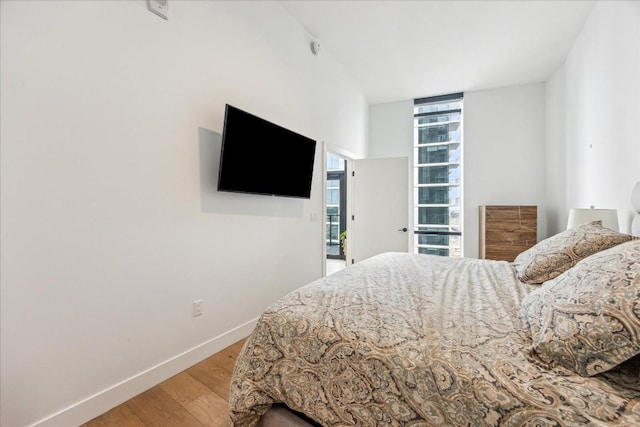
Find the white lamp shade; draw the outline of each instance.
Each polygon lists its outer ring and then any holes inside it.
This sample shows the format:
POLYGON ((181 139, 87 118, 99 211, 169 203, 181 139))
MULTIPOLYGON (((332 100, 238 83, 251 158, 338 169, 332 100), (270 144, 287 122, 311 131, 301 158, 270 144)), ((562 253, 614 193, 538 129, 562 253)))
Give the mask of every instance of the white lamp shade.
POLYGON ((611 229, 615 231, 619 230, 617 213, 617 209, 583 209, 571 208, 569 214, 567 228, 571 228, 588 222, 601 220, 603 227, 611 229))
POLYGON ((637 182, 634 187, 632 191, 631 198, 631 203, 633 208, 636 213, 640 213, 640 182, 637 182))
POLYGON ((640 213, 639 213, 634 216, 634 218, 632 222, 632 235, 640 237, 640 213))

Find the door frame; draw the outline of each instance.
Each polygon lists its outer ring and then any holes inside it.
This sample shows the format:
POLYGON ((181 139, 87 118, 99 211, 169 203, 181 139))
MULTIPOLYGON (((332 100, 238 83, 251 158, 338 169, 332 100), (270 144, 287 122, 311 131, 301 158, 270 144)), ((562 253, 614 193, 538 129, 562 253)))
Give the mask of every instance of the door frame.
MULTIPOLYGON (((340 172, 331 172, 327 171, 325 175, 325 183, 330 180, 339 180, 340 189, 339 204, 340 210, 338 224, 339 222, 339 231, 338 238, 342 231, 346 231, 347 227, 347 219, 346 206, 348 186, 347 183, 346 160, 345 161, 345 169, 340 172)), ((339 242, 339 255, 326 255, 328 259, 346 259, 346 255, 343 251, 342 246, 339 242)), ((326 213, 326 202, 325 204, 325 215, 326 213)), ((340 158, 345 159, 340 156, 340 158)))
MULTIPOLYGON (((327 153, 335 154, 345 160, 345 184, 346 188, 345 197, 345 228, 348 237, 351 233, 351 221, 350 221, 352 209, 351 194, 351 187, 348 183, 349 179, 353 171, 353 155, 340 149, 329 149, 324 141, 322 147, 322 164, 323 168, 322 173, 323 178, 322 205, 323 212, 322 213, 324 219, 322 222, 322 260, 322 277, 326 276, 327 253, 326 248, 326 201, 327 165, 327 153)), ((346 245, 346 250, 344 252, 346 266, 351 264, 351 255, 349 241, 346 245)))

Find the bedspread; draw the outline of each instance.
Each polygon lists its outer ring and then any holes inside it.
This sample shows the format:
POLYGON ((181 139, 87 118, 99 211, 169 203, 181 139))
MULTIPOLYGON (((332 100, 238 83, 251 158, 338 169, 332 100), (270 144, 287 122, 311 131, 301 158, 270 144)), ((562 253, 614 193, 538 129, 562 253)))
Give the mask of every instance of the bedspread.
POLYGON ((630 363, 595 377, 582 377, 561 368, 547 370, 534 363, 528 350, 530 345, 519 317, 521 302, 533 286, 518 282, 510 263, 466 258, 458 259, 406 253, 384 253, 297 289, 270 306, 263 314, 240 354, 232 378, 229 399, 231 417, 236 427, 252 426, 274 402, 281 402, 326 426, 468 426, 498 425, 509 426, 534 425, 640 425, 640 401, 638 364, 630 363))

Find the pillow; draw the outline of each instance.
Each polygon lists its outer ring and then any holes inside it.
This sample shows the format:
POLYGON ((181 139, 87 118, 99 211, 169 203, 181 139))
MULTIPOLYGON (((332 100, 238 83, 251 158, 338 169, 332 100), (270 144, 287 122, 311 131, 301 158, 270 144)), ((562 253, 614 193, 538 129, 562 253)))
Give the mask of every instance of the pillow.
POLYGON ((547 367, 562 366, 584 376, 590 376, 603 372, 640 353, 640 240, 633 240, 593 255, 579 262, 576 266, 527 295, 522 304, 522 319, 532 342, 532 356, 547 367))
POLYGON ((556 277, 575 265, 579 261, 599 251, 610 248, 621 243, 631 240, 632 236, 614 231, 602 226, 600 221, 594 221, 568 229, 542 241, 521 253, 515 258, 512 264, 520 281, 531 284, 540 284, 556 277))

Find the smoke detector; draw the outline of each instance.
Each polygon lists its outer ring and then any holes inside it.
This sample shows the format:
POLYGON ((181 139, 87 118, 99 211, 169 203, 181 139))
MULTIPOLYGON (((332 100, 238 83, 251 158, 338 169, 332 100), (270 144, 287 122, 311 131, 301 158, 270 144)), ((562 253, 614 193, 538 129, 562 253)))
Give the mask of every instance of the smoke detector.
POLYGON ((310 45, 312 53, 315 55, 318 55, 320 51, 320 43, 316 41, 312 41, 310 45))
POLYGON ((168 0, 148 0, 148 9, 155 14, 168 21, 168 0))

